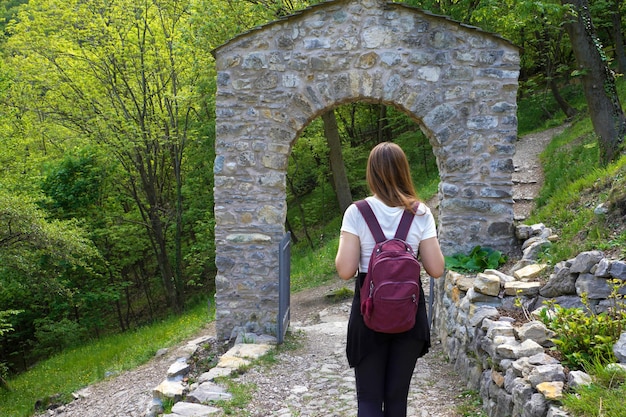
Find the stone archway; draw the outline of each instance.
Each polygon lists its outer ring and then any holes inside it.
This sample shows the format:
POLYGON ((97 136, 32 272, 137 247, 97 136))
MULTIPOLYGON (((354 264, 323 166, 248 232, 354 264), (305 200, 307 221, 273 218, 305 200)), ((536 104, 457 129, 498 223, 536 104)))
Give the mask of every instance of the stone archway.
POLYGON ((476 245, 484 245, 509 253, 515 246, 512 189, 513 156, 517 134, 516 101, 519 70, 519 50, 503 38, 405 5, 378 0, 337 0, 323 3, 241 35, 215 50, 218 88, 216 98, 215 226, 217 276, 216 315, 218 337, 226 339, 242 331, 275 334, 278 308, 278 245, 285 232, 286 206, 286 170, 292 145, 308 123, 329 109, 350 101, 369 101, 394 105, 413 117, 429 138, 438 162, 440 177, 439 231, 442 248, 446 254, 469 250, 476 245))

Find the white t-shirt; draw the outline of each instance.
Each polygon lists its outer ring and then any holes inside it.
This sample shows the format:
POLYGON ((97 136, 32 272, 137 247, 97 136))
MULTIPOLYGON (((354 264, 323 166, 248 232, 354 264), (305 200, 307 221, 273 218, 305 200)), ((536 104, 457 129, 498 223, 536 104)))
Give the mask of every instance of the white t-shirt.
MULTIPOLYGON (((356 205, 352 204, 345 211, 342 223, 341 230, 358 236, 360 240, 360 257, 359 272, 367 272, 371 253, 376 242, 373 237, 365 220, 356 205)), ((437 236, 434 218, 429 208, 421 202, 414 218, 406 240, 411 246, 417 256, 420 241, 437 236)), ((387 238, 393 238, 401 219, 404 209, 403 207, 389 207, 375 197, 367 197, 366 200, 370 205, 380 225, 383 232, 387 238)))

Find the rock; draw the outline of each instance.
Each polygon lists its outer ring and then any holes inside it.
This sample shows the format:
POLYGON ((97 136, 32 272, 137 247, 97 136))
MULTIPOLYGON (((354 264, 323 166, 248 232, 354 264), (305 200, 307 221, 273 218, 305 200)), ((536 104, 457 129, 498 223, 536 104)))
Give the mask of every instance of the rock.
POLYGON ((533 356, 540 353, 543 353, 544 349, 543 347, 533 340, 529 339, 522 342, 519 347, 516 353, 516 358, 523 357, 528 357, 533 356))
POLYGON ((504 384, 505 378, 503 374, 495 370, 492 370, 491 375, 492 380, 498 387, 502 388, 504 384))
POLYGON ((498 296, 500 292, 500 288, 501 284, 500 279, 498 276, 487 274, 482 273, 478 273, 474 281, 474 290, 482 294, 490 296, 498 296))
POLYGON ((618 362, 626 364, 626 331, 621 333, 620 337, 613 347, 613 352, 618 361, 618 362))
POLYGON ((223 355, 220 359, 218 363, 217 367, 222 368, 227 368, 236 370, 237 369, 248 366, 251 362, 248 360, 240 357, 223 355))
POLYGON ((167 373, 167 378, 174 378, 178 376, 184 375, 188 373, 190 369, 190 365, 186 361, 184 358, 180 358, 169 367, 167 373))
POLYGON ((232 399, 232 394, 228 393, 223 387, 217 385, 210 382, 206 382, 201 384, 195 389, 190 392, 186 397, 187 401, 195 403, 204 404, 208 403, 211 401, 228 400, 232 399))
POLYGON ((524 241, 527 240, 531 237, 532 237, 533 230, 532 226, 522 224, 517 226, 515 231, 516 233, 516 237, 520 240, 524 241))
POLYGON ((161 400, 157 398, 153 398, 149 404, 144 414, 144 417, 156 417, 164 411, 162 402, 161 400))
POLYGON ((612 288, 606 279, 597 277, 589 273, 581 273, 576 281, 576 292, 580 297, 584 293, 586 293, 589 299, 601 299, 606 298, 612 293, 612 288))
POLYGON ((181 399, 185 391, 185 387, 183 385, 182 380, 178 380, 166 379, 159 384, 153 391, 153 397, 161 399, 173 399, 177 401, 181 399))
POLYGON ((483 273, 487 275, 493 275, 499 277, 501 284, 503 284, 507 282, 515 281, 515 279, 513 276, 509 275, 497 270, 491 269, 486 269, 483 273))
POLYGON ((623 281, 626 281, 626 262, 624 261, 612 261, 611 264, 610 269, 609 271, 611 276, 617 279, 619 279, 623 281))
POLYGON ((476 327, 480 326, 485 318, 496 319, 501 315, 495 307, 487 306, 477 306, 473 305, 470 309, 469 316, 469 325, 472 327, 476 327))
POLYGON ((605 258, 604 258, 600 260, 596 266, 595 270, 593 270, 593 274, 598 277, 607 278, 611 276, 609 270, 611 266, 611 261, 605 258))
POLYGON ((537 366, 532 370, 528 376, 528 379, 532 386, 536 388, 539 383, 546 382, 550 382, 557 381, 564 382, 566 378, 565 379, 564 369, 562 365, 558 364, 551 364, 547 365, 541 365, 537 366))
POLYGON ((550 406, 548 411, 546 415, 546 417, 569 417, 570 415, 564 410, 559 407, 553 405, 551 406, 550 406))
POLYGON ((572 273, 589 273, 592 267, 600 262, 600 260, 604 258, 603 252, 599 251, 589 251, 587 252, 583 252, 577 255, 573 261, 570 269, 572 273))
POLYGON ((517 334, 521 341, 532 340, 540 345, 544 345, 548 342, 555 336, 554 332, 548 329, 542 322, 536 321, 533 321, 526 323, 517 329, 517 334))
POLYGON ((205 372, 199 376, 198 381, 199 383, 211 381, 218 377, 224 376, 228 376, 233 373, 233 368, 225 368, 215 367, 210 369, 206 372, 205 372))
POLYGON ((547 402, 543 394, 537 393, 531 395, 530 401, 524 406, 524 412, 523 416, 542 416, 546 414, 548 406, 547 402))
POLYGON ((474 279, 473 277, 461 276, 456 281, 456 286, 462 291, 467 292, 469 289, 474 287, 474 279))
POLYGON ((172 416, 191 417, 207 417, 214 414, 221 412, 221 409, 205 405, 198 404, 185 402, 181 401, 176 403, 172 408, 172 416))
POLYGON ((466 297, 470 302, 475 303, 481 303, 486 305, 495 306, 501 306, 502 300, 495 296, 491 296, 480 293, 473 288, 470 288, 467 292, 466 297))
POLYGON ((547 268, 547 264, 531 264, 514 272, 514 277, 521 281, 527 281, 535 278, 542 274, 547 268))
POLYGON ((525 282, 515 281, 513 282, 507 282, 504 286, 505 294, 509 296, 521 296, 532 297, 538 294, 543 285, 539 282, 525 282))
POLYGON ((548 248, 552 246, 552 242, 545 238, 536 238, 536 241, 531 244, 523 250, 523 259, 527 259, 535 261, 539 259, 540 255, 544 253, 548 248))
POLYGON ((269 352, 272 348, 274 347, 268 344, 239 344, 234 346, 228 351, 223 356, 232 356, 254 360, 259 358, 269 352))
POLYGON ((606 203, 600 203, 600 204, 596 206, 594 210, 594 214, 598 216, 602 215, 606 215, 609 211, 608 207, 604 204, 606 203))
POLYGON ((512 324, 508 322, 497 321, 492 322, 487 331, 487 338, 493 340, 496 336, 515 337, 515 332, 514 328, 512 324))
POLYGON ((576 294, 576 289, 575 285, 577 277, 577 274, 572 274, 570 270, 563 262, 560 262, 555 265, 554 270, 545 286, 540 291, 541 296, 549 298, 564 295, 571 295, 576 294))
POLYGON ((155 357, 159 357, 163 356, 167 354, 169 350, 168 348, 162 348, 156 351, 158 352, 155 353, 155 357))
POLYGON ((546 400, 553 401, 559 401, 563 398, 563 393, 564 383, 561 381, 554 381, 552 382, 545 382, 538 384, 536 388, 539 393, 543 394, 546 400))
POLYGON ((568 385, 573 388, 577 388, 575 387, 590 385, 593 381, 592 377, 588 374, 582 371, 575 370, 569 372, 568 379, 568 385))

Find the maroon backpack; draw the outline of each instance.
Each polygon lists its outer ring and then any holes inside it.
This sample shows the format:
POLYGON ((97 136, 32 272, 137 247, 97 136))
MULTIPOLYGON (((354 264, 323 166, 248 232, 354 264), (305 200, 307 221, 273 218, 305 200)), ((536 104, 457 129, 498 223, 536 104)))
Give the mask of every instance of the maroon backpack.
POLYGON ((414 217, 413 213, 405 209, 394 238, 390 239, 386 238, 369 204, 364 199, 355 203, 363 216, 376 242, 368 266, 368 271, 360 290, 361 302, 361 312, 366 326, 375 331, 385 333, 399 333, 407 331, 414 327, 419 300, 420 288, 420 265, 413 253, 411 246, 405 241, 414 217))

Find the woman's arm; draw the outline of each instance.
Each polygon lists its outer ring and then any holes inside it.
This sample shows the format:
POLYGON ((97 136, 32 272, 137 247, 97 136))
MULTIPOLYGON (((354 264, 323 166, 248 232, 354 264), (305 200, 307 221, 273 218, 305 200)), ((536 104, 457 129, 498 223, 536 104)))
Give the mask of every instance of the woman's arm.
POLYGON ((345 280, 349 279, 355 276, 359 266, 360 256, 360 240, 358 236, 348 232, 342 231, 341 230, 338 250, 335 261, 336 268, 339 276, 345 280))
POLYGON ((445 267, 445 262, 437 237, 433 237, 424 240, 419 243, 419 252, 423 267, 430 276, 437 278, 441 277, 443 275, 445 267))

